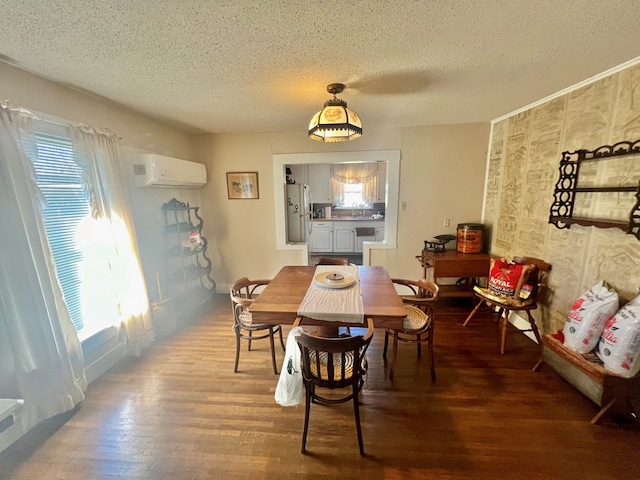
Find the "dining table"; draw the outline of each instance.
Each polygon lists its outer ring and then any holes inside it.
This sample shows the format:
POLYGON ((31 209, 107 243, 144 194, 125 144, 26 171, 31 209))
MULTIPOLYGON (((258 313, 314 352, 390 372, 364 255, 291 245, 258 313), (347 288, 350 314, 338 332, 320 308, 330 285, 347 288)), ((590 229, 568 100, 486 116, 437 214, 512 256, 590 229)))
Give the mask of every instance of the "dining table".
MULTIPOLYGON (((293 324, 299 316, 299 309, 316 276, 316 266, 284 266, 276 275, 254 301, 249 308, 254 323, 267 324, 293 324)), ((403 326, 406 311, 401 299, 395 289, 389 275, 383 266, 357 266, 357 282, 349 288, 359 288, 362 300, 364 323, 370 317, 376 327, 399 329, 403 326)), ((341 321, 337 319, 330 321, 304 317, 305 324, 341 326, 357 326, 351 321, 341 321)))

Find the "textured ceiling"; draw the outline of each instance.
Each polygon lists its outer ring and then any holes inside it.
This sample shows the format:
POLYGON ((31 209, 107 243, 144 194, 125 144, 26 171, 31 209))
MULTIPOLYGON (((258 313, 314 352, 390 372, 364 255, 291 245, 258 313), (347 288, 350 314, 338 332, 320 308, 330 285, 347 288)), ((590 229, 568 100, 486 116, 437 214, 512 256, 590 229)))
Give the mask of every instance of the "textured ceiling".
POLYGON ((97 95, 191 132, 247 132, 304 131, 310 118, 330 96, 326 91, 326 84, 340 81, 348 86, 340 96, 362 118, 364 131, 373 126, 408 126, 489 121, 640 55, 640 0, 421 0, 320 1, 278 0, 98 0, 0 0, 0 59, 68 86, 97 95))

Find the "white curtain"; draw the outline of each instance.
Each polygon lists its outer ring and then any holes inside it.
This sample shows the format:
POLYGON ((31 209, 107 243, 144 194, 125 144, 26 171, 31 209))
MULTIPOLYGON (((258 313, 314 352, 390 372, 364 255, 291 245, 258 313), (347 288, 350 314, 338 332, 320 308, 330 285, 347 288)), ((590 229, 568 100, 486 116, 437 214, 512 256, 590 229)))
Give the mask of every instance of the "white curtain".
MULTIPOLYGON (((67 309, 56 277, 50 249, 46 239, 40 193, 37 188, 32 162, 25 155, 22 145, 30 140, 30 125, 35 117, 25 111, 0 104, 0 263, 0 316, 4 317, 15 362, 15 372, 2 372, 4 376, 13 374, 17 380, 19 393, 25 402, 22 414, 18 417, 23 431, 26 432, 42 420, 71 409, 83 399, 87 384, 84 374, 84 362, 80 343, 67 309)), ((0 364, 0 369, 10 368, 0 364)))
POLYGON ((372 204, 376 198, 377 186, 377 174, 378 168, 377 163, 356 163, 354 164, 334 164, 331 168, 332 192, 334 205, 344 206, 344 198, 345 186, 349 184, 363 184, 362 195, 364 203, 372 204))
POLYGON ((77 156, 76 161, 85 174, 85 186, 89 193, 92 207, 92 224, 85 229, 85 248, 100 248, 102 254, 92 256, 108 263, 108 267, 101 270, 110 272, 107 277, 93 279, 95 288, 111 288, 114 293, 115 318, 119 318, 119 326, 127 348, 127 353, 137 355, 153 341, 154 336, 146 287, 144 280, 127 193, 122 181, 121 168, 117 145, 117 138, 112 132, 101 131, 85 125, 69 127, 70 135, 74 143, 74 151, 83 152, 85 156, 77 156))

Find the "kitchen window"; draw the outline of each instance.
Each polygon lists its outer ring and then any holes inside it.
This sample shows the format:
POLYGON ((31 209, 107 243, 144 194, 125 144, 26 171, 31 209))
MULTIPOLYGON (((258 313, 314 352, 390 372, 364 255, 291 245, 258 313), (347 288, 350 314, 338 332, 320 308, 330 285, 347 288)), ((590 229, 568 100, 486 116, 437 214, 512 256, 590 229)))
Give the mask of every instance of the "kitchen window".
POLYGON ((343 205, 341 206, 348 208, 355 206, 360 208, 365 207, 367 208, 372 207, 372 203, 366 201, 363 195, 364 184, 345 184, 344 188, 343 205))
POLYGON ((332 190, 335 206, 346 208, 371 208, 375 199, 377 184, 377 163, 358 163, 356 164, 334 164, 331 169, 332 190))

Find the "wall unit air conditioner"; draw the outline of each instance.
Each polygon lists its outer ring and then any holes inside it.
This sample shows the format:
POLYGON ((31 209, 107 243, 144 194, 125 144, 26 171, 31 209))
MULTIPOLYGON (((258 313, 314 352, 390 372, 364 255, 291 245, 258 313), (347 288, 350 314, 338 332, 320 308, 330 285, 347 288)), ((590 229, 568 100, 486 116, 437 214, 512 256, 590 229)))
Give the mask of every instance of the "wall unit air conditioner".
POLYGON ((207 180, 207 175, 205 166, 201 164, 155 154, 140 154, 135 157, 134 166, 134 174, 137 187, 167 187, 190 188, 199 188, 206 184, 207 180))

